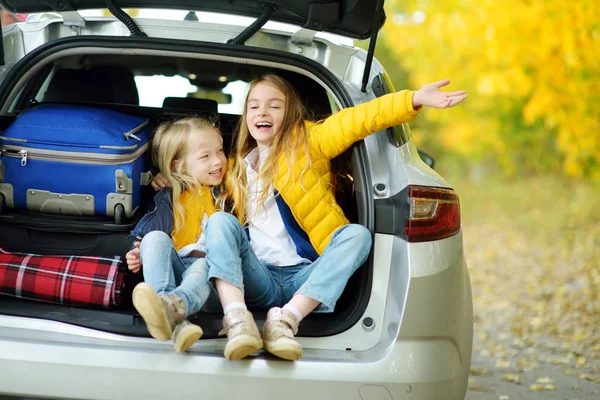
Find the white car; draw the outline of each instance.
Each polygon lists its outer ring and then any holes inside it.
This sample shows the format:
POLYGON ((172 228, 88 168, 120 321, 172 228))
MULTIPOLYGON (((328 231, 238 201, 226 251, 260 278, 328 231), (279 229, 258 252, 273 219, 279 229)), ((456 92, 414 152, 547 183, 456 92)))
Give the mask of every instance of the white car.
MULTIPOLYGON (((373 134, 356 144, 337 161, 347 178, 339 200, 350 221, 366 225, 373 233, 373 248, 367 261, 352 277, 333 314, 312 314, 303 321, 297 338, 304 349, 303 359, 290 363, 261 352, 241 361, 228 361, 222 356, 226 339, 217 336, 223 314, 199 313, 192 320, 204 329, 205 335, 184 354, 174 352, 172 344, 152 339, 128 298, 117 309, 99 310, 29 301, 0 295, 0 396, 88 399, 316 399, 397 400, 463 399, 466 393, 471 359, 473 328, 471 284, 464 257, 458 196, 444 179, 422 160, 406 124, 373 134)), ((384 19, 383 0, 175 0, 170 1, 130 0, 82 0, 76 1, 0 0, 2 7, 16 13, 30 13, 27 21, 2 28, 3 48, 0 54, 0 131, 31 105, 48 102, 93 103, 149 119, 152 123, 187 114, 214 115, 229 146, 248 82, 266 72, 277 72, 295 85, 313 118, 320 119, 340 109, 365 102, 395 90, 381 64, 368 52, 353 46, 353 39, 371 39, 373 46, 384 19), (110 5, 117 18, 95 10, 110 5), (134 19, 117 7, 137 9, 134 19)), ((60 216, 0 206, 0 248, 28 253, 124 256, 132 243, 128 235, 136 220, 115 223, 112 218, 60 216)), ((256 311, 257 324, 262 327, 266 312, 256 311)), ((129 291, 139 278, 131 274, 128 278, 129 291)), ((152 190, 146 191, 146 204, 151 202, 152 190)))

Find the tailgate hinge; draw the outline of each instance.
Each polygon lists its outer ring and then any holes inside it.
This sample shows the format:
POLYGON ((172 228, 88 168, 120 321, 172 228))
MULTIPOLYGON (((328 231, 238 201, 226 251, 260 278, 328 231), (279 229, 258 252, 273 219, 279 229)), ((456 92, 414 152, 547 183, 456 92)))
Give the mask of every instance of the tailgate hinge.
POLYGON ((291 42, 296 45, 308 45, 310 46, 313 42, 316 32, 318 31, 304 28, 299 28, 291 37, 291 42))
POLYGON ((60 13, 63 18, 63 24, 67 27, 71 28, 74 32, 81 33, 81 30, 85 28, 86 23, 84 18, 76 11, 65 11, 60 13))

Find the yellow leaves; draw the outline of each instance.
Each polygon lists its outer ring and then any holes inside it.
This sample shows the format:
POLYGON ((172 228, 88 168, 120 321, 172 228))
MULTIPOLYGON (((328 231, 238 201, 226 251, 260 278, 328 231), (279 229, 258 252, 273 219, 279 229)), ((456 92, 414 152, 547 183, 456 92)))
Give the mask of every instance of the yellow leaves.
POLYGON ((548 87, 538 87, 535 91, 523 110, 523 117, 526 124, 532 124, 539 118, 549 112, 549 110, 555 110, 557 107, 556 99, 548 87))
MULTIPOLYGON (((600 139, 599 135, 590 135, 586 132, 600 132, 600 121, 598 116, 594 117, 590 116, 586 117, 582 117, 577 120, 570 117, 567 119, 568 125, 561 127, 557 142, 557 146, 565 155, 565 169, 570 176, 589 176, 598 181, 600 180, 600 167, 593 168, 594 165, 598 166, 600 158, 600 139)), ((579 105, 580 108, 584 109, 585 105, 579 105)), ((574 102, 574 106, 577 106, 578 102, 574 102)))
POLYGON ((498 93, 507 92, 511 92, 508 86, 504 84, 502 77, 499 73, 491 73, 489 74, 482 74, 477 81, 477 90, 478 94, 485 95, 492 95, 498 93))
POLYGON ((482 386, 474 379, 475 378, 469 377, 468 382, 468 389, 473 391, 490 392, 493 390, 488 387, 482 386))
POLYGON ((556 390, 556 386, 553 384, 540 384, 536 383, 529 386, 529 388, 530 391, 552 391, 556 390))
POLYGON ((464 154, 471 154, 473 151, 473 146, 476 142, 477 128, 475 125, 458 124, 452 124, 446 127, 442 140, 443 147, 464 154))
POLYGON ((463 205, 465 253, 471 276, 474 300, 475 326, 474 368, 470 372, 485 385, 494 381, 497 393, 509 393, 514 398, 533 398, 535 391, 540 398, 551 398, 558 393, 565 398, 585 398, 600 381, 600 273, 600 209, 598 205, 600 186, 553 177, 537 178, 503 182, 485 181, 482 185, 469 182, 454 184, 463 205), (510 385, 506 382, 514 383, 511 392, 498 391, 510 385), (483 376, 487 369, 492 371, 491 376, 483 376))
POLYGON ((545 384, 549 384, 553 383, 553 380, 551 378, 547 377, 541 377, 536 380, 536 383, 545 384))
POLYGON ((487 341, 489 337, 487 333, 483 332, 479 332, 475 334, 479 340, 483 342, 487 341))
POLYGON ((389 17, 383 38, 402 66, 410 75, 410 83, 416 88, 427 82, 446 77, 452 78, 452 89, 466 88, 471 97, 458 107, 462 110, 453 114, 452 123, 462 125, 465 129, 453 129, 451 138, 447 137, 446 127, 449 121, 442 112, 423 113, 419 125, 437 128, 444 148, 459 156, 478 156, 497 160, 500 167, 509 172, 516 172, 522 165, 514 165, 519 159, 543 167, 544 157, 561 160, 551 162, 552 167, 561 165, 567 175, 589 177, 600 181, 600 134, 600 8, 595 0, 568 2, 560 0, 537 1, 507 0, 503 2, 472 0, 449 0, 445 2, 390 0, 385 5, 389 17), (496 140, 487 140, 487 132, 496 132, 497 127, 501 128, 496 137, 505 147, 491 145, 496 140), (519 141, 526 129, 535 139, 523 146, 519 141), (426 18, 418 24, 412 17, 416 11, 426 18), (575 145, 569 143, 583 140, 588 142, 575 145), (453 139, 465 141, 452 146, 453 139), (510 148, 510 155, 503 154, 505 148, 510 148), (473 134, 473 127, 479 128, 478 134, 473 134), (532 145, 540 150, 532 151, 532 145))
POLYGON ((519 384, 522 384, 520 376, 515 374, 505 374, 503 377, 504 380, 514 383, 519 384))
POLYGON ((567 174, 568 175, 574 177, 581 177, 583 174, 583 167, 577 160, 572 157, 567 157, 565 161, 564 167, 567 174))
POLYGON ((529 360, 522 359, 518 361, 518 365, 521 370, 524 371, 531 371, 536 369, 539 365, 537 362, 529 360))
POLYGON ((600 384, 600 378, 591 375, 585 374, 579 374, 578 377, 582 379, 588 380, 588 381, 600 384))
POLYGON ((471 367, 470 372, 471 375, 478 376, 484 376, 491 375, 491 371, 490 371, 486 369, 479 369, 471 367))
POLYGON ((549 363, 555 365, 565 366, 571 364, 571 359, 563 357, 564 358, 552 358, 545 360, 549 363))
POLYGON ((552 391, 556 390, 556 386, 553 384, 553 380, 551 378, 547 377, 541 377, 543 378, 538 378, 535 383, 529 386, 529 390, 532 391, 552 391))
POLYGON ((476 94, 490 96, 502 96, 518 98, 526 96, 531 92, 533 85, 532 79, 523 71, 521 67, 516 66, 511 68, 498 71, 486 72, 482 72, 477 79, 476 86, 477 90, 476 94))

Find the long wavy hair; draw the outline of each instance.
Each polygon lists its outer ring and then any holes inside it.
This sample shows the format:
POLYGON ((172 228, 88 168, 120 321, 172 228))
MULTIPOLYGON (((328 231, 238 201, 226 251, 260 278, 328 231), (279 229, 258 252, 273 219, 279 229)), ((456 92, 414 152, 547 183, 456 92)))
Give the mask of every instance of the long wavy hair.
MULTIPOLYGON (((289 82, 274 74, 266 74, 255 80, 250 85, 246 96, 244 110, 239 120, 236 134, 234 138, 235 147, 231 158, 230 169, 226 179, 226 184, 231 205, 231 211, 246 223, 248 222, 246 213, 248 192, 245 157, 258 145, 251 135, 246 120, 248 99, 252 91, 257 85, 262 83, 270 85, 281 92, 284 96, 285 102, 284 115, 280 131, 276 133, 268 155, 258 175, 261 189, 257 197, 257 209, 262 208, 277 175, 277 162, 283 154, 288 163, 288 171, 292 172, 292 168, 299 155, 307 155, 300 177, 310 168, 311 164, 307 131, 304 123, 306 112, 301 100, 296 90, 289 82)), ((288 176, 288 180, 285 185, 293 183, 295 178, 288 176)))
MULTIPOLYGON (((184 162, 175 162, 185 160, 191 148, 190 144, 192 135, 199 135, 214 131, 220 134, 219 130, 210 122, 202 118, 185 118, 174 121, 162 123, 155 131, 152 144, 153 151, 152 155, 153 161, 163 175, 171 184, 171 198, 173 206, 174 228, 175 233, 179 232, 183 227, 185 219, 185 210, 179 201, 181 194, 189 189, 200 189, 204 186, 194 177, 190 175, 184 162)), ((225 201, 216 194, 223 190, 215 190, 216 186, 211 188, 214 198, 218 197, 216 207, 221 210, 225 201)))

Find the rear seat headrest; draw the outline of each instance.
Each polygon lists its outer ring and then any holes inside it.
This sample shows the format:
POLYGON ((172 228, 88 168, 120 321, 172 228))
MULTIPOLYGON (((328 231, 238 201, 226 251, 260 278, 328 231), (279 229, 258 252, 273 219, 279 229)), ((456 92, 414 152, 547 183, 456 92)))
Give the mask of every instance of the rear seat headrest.
POLYGON ((183 98, 175 97, 166 97, 163 102, 163 108, 170 108, 182 110, 196 111, 205 113, 216 114, 218 113, 218 105, 217 101, 211 99, 207 99, 190 97, 183 98))
POLYGON ((76 69, 59 69, 52 78, 42 101, 49 102, 95 102, 125 104, 139 105, 139 96, 133 73, 128 67, 113 65, 96 66, 88 70, 76 69))
POLYGON ((289 71, 282 70, 277 72, 277 74, 288 81, 297 89, 300 99, 307 109, 309 119, 317 120, 321 120, 326 118, 332 114, 332 108, 326 92, 323 87, 319 85, 316 81, 304 75, 289 71))

